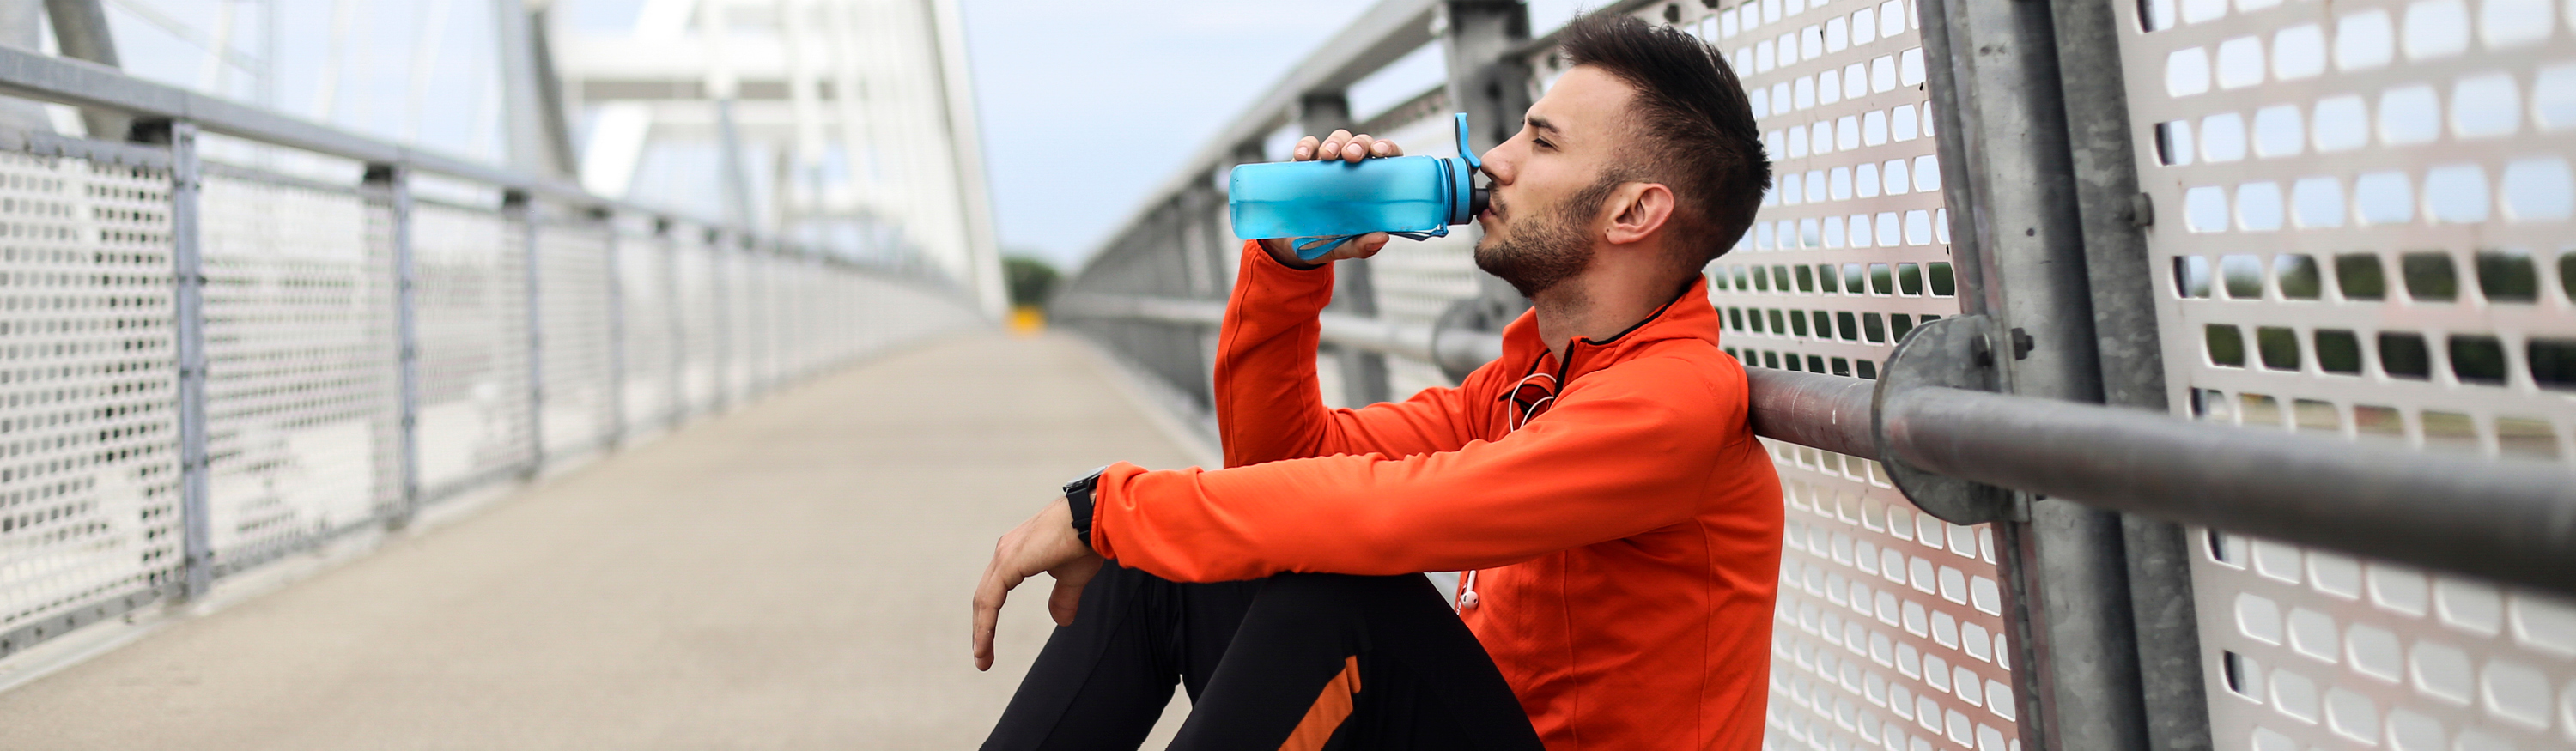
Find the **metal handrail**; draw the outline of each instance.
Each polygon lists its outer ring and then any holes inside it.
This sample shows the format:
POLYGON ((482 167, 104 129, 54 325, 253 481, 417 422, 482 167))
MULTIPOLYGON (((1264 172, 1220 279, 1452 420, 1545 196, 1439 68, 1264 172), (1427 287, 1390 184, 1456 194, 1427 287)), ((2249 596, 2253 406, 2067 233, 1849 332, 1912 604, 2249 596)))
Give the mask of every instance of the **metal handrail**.
POLYGON ((749 229, 672 210, 593 194, 577 184, 559 177, 515 171, 460 157, 354 133, 276 111, 133 76, 115 67, 0 45, 0 94, 91 108, 113 110, 140 118, 192 122, 199 130, 364 162, 450 176, 592 209, 645 214, 752 235, 749 229))
MULTIPOLYGON (((2156 412, 1935 386, 1918 386, 1879 400, 1876 380, 1747 366, 1752 430, 1762 437, 1863 458, 1896 460, 1941 474, 2090 505, 2576 595, 2576 473, 2550 462, 2418 452, 2404 447, 2180 419, 2156 412)), ((1471 356, 1470 369, 1500 355, 1500 335, 1327 313, 1320 316, 1325 342, 1446 365, 1471 356)), ((1065 316, 1203 325, 1221 322, 1225 306, 1209 300, 1069 294, 1057 308, 1065 316)))

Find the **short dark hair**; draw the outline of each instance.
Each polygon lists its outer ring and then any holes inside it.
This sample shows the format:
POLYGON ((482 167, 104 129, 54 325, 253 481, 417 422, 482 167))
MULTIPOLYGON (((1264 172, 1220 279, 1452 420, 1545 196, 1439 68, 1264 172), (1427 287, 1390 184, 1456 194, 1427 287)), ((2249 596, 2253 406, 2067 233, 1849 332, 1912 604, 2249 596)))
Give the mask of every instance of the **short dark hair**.
POLYGON ((1643 139, 1611 177, 1664 183, 1676 193, 1674 260, 1694 276, 1710 261, 1730 250, 1750 225, 1771 180, 1770 165, 1744 89, 1722 53, 1673 27, 1652 24, 1625 13, 1593 12, 1571 22, 1561 33, 1561 53, 1568 66, 1592 65, 1634 87, 1630 121, 1643 139))

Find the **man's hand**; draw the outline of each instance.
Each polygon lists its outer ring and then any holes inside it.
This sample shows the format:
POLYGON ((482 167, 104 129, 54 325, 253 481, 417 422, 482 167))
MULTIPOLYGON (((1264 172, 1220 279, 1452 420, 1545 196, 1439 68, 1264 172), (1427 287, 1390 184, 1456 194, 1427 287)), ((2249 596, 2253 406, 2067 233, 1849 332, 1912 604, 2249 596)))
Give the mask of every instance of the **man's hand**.
MULTIPOLYGON (((1354 135, 1345 130, 1336 130, 1328 137, 1320 140, 1313 136, 1304 137, 1295 145, 1291 161, 1342 160, 1355 163, 1365 159, 1403 156, 1401 148, 1393 141, 1377 139, 1365 134, 1354 135)), ((1276 238, 1260 240, 1261 246, 1277 261, 1293 268, 1313 268, 1336 260, 1372 257, 1390 241, 1390 234, 1383 232, 1372 232, 1342 244, 1327 254, 1310 261, 1297 257, 1292 245, 1306 238, 1276 238)))
POLYGON ((1083 588, 1105 562, 1074 534, 1068 503, 1060 496, 1034 517, 1010 531, 997 542, 994 555, 977 588, 973 600, 972 654, 978 671, 989 669, 993 661, 993 645, 998 615, 1010 590, 1041 571, 1050 574, 1055 581, 1048 605, 1057 625, 1072 624, 1083 588))

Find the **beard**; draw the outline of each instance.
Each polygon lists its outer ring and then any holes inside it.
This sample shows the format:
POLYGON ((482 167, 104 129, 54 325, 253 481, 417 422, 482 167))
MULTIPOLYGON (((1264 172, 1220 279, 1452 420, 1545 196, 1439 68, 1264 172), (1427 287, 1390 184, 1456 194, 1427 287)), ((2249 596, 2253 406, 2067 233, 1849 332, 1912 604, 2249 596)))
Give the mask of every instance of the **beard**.
MULTIPOLYGON (((1573 196, 1553 211, 1544 211, 1515 223, 1508 220, 1502 232, 1489 233, 1475 248, 1473 255, 1478 268, 1506 281, 1525 297, 1531 298, 1588 269, 1595 255, 1586 225, 1601 203, 1622 180, 1605 179, 1573 196)), ((1498 198, 1495 207, 1504 207, 1498 198)))

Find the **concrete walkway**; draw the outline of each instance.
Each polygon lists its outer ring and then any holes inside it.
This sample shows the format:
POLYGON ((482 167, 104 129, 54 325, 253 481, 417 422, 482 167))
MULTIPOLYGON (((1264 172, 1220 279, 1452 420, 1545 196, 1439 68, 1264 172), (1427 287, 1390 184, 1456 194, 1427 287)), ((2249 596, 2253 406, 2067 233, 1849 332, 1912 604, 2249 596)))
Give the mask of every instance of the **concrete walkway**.
POLYGON ((1015 339, 978 333, 904 352, 816 380, 547 482, 440 529, 391 541, 374 554, 210 615, 184 620, 142 640, 0 695, 0 749, 970 749, 979 743, 1048 631, 1040 579, 1005 614, 996 669, 977 674, 968 656, 969 593, 996 537, 1042 505, 1062 480, 1115 459, 1163 468, 1192 464, 1078 343, 1062 338, 1015 339))

